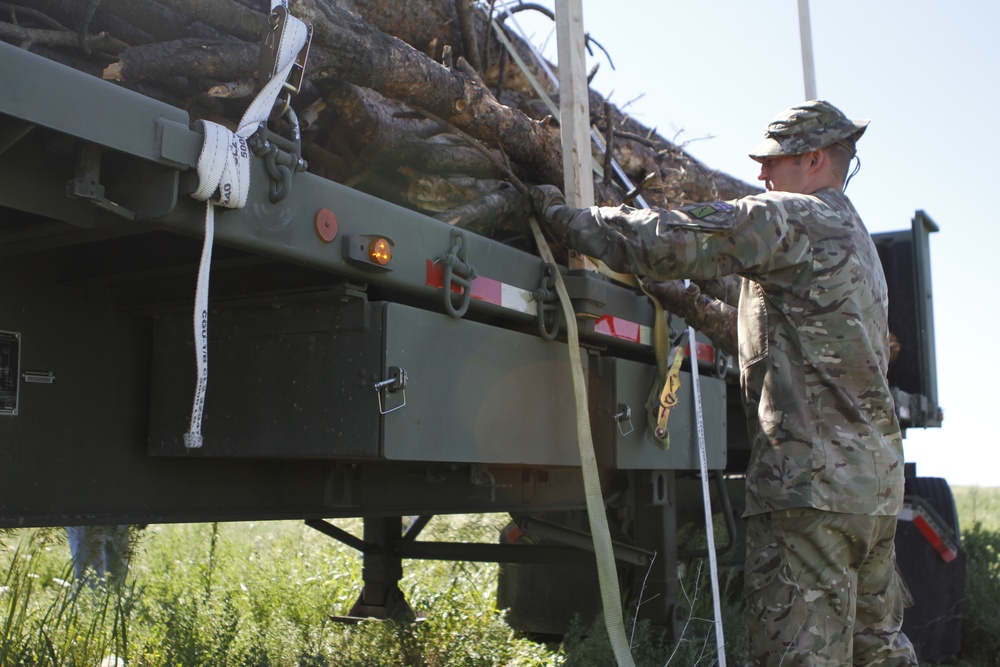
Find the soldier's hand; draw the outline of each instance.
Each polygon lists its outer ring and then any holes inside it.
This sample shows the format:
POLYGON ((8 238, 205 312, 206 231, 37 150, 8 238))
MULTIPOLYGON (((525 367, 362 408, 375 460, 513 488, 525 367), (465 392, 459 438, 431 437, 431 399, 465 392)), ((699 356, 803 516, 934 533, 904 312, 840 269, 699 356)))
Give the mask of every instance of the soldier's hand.
POLYGON ((535 210, 538 215, 543 218, 549 218, 548 211, 556 206, 566 206, 566 202, 563 194, 559 188, 551 185, 530 186, 529 192, 534 204, 535 210))
POLYGON ((567 229, 574 215, 581 210, 567 206, 562 192, 557 187, 549 185, 531 186, 529 192, 540 223, 559 244, 566 245, 567 241, 567 229))

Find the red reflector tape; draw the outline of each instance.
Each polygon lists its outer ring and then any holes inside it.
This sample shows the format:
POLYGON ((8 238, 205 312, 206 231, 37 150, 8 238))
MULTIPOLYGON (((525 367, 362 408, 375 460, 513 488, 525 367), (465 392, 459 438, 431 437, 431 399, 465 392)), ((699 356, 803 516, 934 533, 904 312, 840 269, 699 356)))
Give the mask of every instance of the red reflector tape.
POLYGON ((593 330, 597 333, 642 344, 651 344, 651 328, 637 323, 608 315, 604 315, 595 321, 593 330))
MULTIPOLYGON (((478 276, 473 281, 471 287, 471 298, 483 302, 524 313, 534 315, 537 311, 537 305, 532 295, 529 291, 518 288, 484 276, 478 276)), ((440 289, 444 288, 444 266, 426 259, 426 267, 425 282, 426 286, 440 289)), ((462 294, 462 288, 456 284, 451 284, 451 291, 458 294, 462 294)))
MULTIPOLYGON (((531 315, 537 314, 537 305, 531 292, 484 276, 478 276, 472 281, 470 298, 531 315)), ((652 327, 609 315, 604 315, 595 321, 593 329, 596 333, 645 345, 652 345, 652 327)), ((431 260, 426 260, 425 286, 440 289, 444 289, 444 267, 431 260)), ((697 347, 698 359, 714 364, 715 352, 712 346, 699 343, 697 347)), ((462 288, 456 284, 451 284, 451 291, 457 294, 462 294, 462 288)))
POLYGON ((927 520, 922 513, 918 512, 914 514, 913 523, 931 544, 934 549, 938 552, 946 563, 950 562, 957 557, 956 550, 952 547, 939 535, 937 531, 927 520))
POLYGON ((942 536, 940 529, 924 508, 907 502, 903 506, 898 516, 898 520, 909 521, 913 523, 947 564, 957 558, 957 548, 953 543, 942 536))
MULTIPOLYGON (((712 364, 715 363, 716 356, 714 347, 705 343, 697 342, 696 347, 697 356, 698 360, 704 362, 712 364)), ((685 350, 686 355, 690 358, 690 345, 685 350)))
POLYGON ((506 542, 512 544, 517 542, 524 536, 524 532, 520 527, 515 524, 511 524, 502 531, 502 535, 506 542))

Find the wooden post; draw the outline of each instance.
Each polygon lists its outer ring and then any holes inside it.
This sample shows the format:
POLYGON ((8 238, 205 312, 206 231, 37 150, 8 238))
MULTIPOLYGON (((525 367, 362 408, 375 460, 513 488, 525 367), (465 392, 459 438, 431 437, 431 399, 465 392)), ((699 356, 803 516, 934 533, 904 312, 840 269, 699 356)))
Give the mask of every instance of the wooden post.
MULTIPOLYGON (((569 206, 580 208, 594 205, 588 85, 586 71, 582 0, 556 0, 557 45, 558 49, 560 122, 563 158, 564 191, 569 206)), ((595 268, 591 261, 584 256, 571 253, 570 268, 595 268)))

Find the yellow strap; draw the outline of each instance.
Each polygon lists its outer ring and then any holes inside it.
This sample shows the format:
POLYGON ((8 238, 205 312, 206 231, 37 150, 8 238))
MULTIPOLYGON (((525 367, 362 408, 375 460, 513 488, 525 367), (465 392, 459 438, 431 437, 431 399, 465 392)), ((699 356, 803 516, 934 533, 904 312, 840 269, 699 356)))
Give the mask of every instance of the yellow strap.
POLYGON ((683 349, 677 349, 674 354, 674 358, 666 377, 659 399, 658 417, 655 432, 656 437, 663 438, 667 432, 667 421, 671 410, 677 403, 677 393, 681 386, 679 374, 684 355, 683 349))
MULTIPOLYGON (((618 667, 635 667, 624 628, 624 620, 621 604, 621 594, 604 499, 602 491, 590 423, 586 384, 583 372, 576 318, 560 271, 555 271, 556 289, 560 299, 567 330, 567 342, 576 408, 577 433, 587 512, 595 551, 598 577, 607 632, 618 667)), ((538 225, 533 215, 529 220, 531 231, 543 259, 555 266, 555 261, 538 225)))
POLYGON ((659 300, 646 290, 638 276, 623 274, 614 271, 601 261, 591 258, 600 274, 641 290, 650 298, 654 307, 654 319, 652 341, 658 369, 658 377, 664 377, 664 383, 659 394, 659 402, 654 434, 658 438, 664 438, 667 433, 667 422, 670 412, 677 402, 677 393, 681 386, 679 374, 684 355, 683 349, 679 346, 674 350, 670 350, 669 329, 667 325, 666 312, 659 300))
POLYGON ((594 258, 590 258, 597 268, 600 274, 617 281, 630 286, 642 289, 641 282, 638 276, 627 274, 619 273, 613 270, 602 261, 594 258))

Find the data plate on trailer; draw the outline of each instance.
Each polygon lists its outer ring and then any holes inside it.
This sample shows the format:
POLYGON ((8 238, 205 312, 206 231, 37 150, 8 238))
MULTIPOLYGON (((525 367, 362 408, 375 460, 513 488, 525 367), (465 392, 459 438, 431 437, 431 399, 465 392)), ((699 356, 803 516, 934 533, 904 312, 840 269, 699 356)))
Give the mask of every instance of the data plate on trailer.
POLYGON ((17 415, 18 407, 18 401, 20 354, 20 333, 0 331, 0 415, 17 415))

